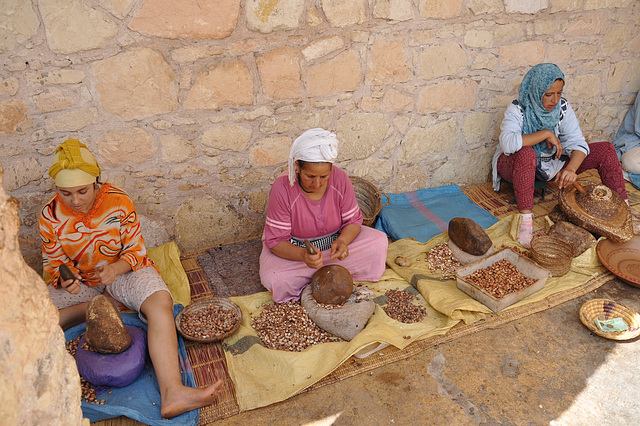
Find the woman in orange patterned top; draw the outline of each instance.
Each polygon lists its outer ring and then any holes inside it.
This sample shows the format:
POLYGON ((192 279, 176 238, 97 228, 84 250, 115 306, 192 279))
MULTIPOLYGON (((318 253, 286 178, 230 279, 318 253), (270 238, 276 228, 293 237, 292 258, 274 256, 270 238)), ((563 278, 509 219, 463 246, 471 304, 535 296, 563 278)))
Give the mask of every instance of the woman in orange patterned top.
POLYGON ((214 401, 222 386, 221 380, 206 388, 192 388, 183 386, 179 372, 177 338, 174 321, 172 296, 146 251, 135 206, 125 192, 107 183, 100 183, 98 178, 101 170, 93 155, 84 144, 75 139, 69 139, 56 149, 55 160, 48 173, 56 182, 57 194, 47 202, 41 212, 38 223, 42 244, 44 270, 49 274, 49 292, 60 313, 60 324, 63 329, 84 322, 87 305, 94 296, 103 293, 118 307, 123 305, 138 312, 141 319, 148 324, 147 336, 149 353, 155 368, 161 395, 161 412, 164 417, 174 417, 185 412, 209 405, 214 401), (75 274, 75 279, 62 280, 58 269, 64 262, 75 274))

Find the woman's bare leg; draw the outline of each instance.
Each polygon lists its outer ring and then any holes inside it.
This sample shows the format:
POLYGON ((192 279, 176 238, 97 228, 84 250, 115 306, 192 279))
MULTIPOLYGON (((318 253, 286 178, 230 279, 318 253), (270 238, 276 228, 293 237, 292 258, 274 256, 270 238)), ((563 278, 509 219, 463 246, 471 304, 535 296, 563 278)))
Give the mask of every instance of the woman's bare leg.
POLYGON ((82 303, 58 310, 59 314, 59 323, 62 329, 65 330, 74 326, 82 323, 86 321, 86 310, 88 306, 89 302, 82 303))
POLYGON ((205 388, 191 388, 182 384, 179 368, 177 336, 173 314, 173 304, 169 293, 165 291, 157 291, 145 300, 141 307, 142 312, 148 320, 148 342, 149 352, 158 380, 161 396, 161 414, 167 418, 174 417, 188 411, 210 405, 214 402, 222 387, 222 379, 205 388))

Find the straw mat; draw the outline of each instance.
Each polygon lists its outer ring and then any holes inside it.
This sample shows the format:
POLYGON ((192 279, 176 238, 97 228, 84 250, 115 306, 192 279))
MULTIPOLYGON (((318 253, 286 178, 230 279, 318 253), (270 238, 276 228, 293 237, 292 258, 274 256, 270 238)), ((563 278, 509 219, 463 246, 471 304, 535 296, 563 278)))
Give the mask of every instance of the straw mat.
MULTIPOLYGON (((408 358, 427 349, 485 329, 494 328, 529 315, 548 309, 588 293, 598 288, 615 277, 612 273, 606 272, 592 279, 580 286, 548 297, 538 302, 528 304, 521 307, 503 311, 471 324, 459 323, 444 335, 436 336, 415 342, 402 350, 390 346, 363 359, 352 357, 327 376, 304 391, 309 392, 320 387, 332 384, 379 367, 408 358)), ((200 409, 200 425, 212 424, 217 420, 233 416, 239 413, 232 382, 229 377, 221 344, 197 344, 188 342, 186 347, 197 385, 201 387, 209 385, 222 378, 224 383, 222 392, 214 405, 200 409)), ((499 193, 494 192, 490 183, 467 186, 462 190, 469 198, 499 219, 505 218, 518 211, 513 201, 513 190, 504 184, 499 193)), ((182 253, 181 261, 189 279, 193 301, 214 295, 206 274, 198 262, 198 257, 208 254, 206 249, 182 253)), ((553 183, 548 184, 544 202, 537 191, 534 200, 534 228, 537 234, 545 230, 544 218, 558 202, 558 189, 553 183)), ((640 205, 640 192, 628 183, 627 189, 631 206, 640 205)), ((111 425, 128 425, 137 423, 124 417, 98 423, 104 426, 111 425)), ((599 181, 599 177, 595 171, 589 171, 580 175, 579 179, 599 181)))

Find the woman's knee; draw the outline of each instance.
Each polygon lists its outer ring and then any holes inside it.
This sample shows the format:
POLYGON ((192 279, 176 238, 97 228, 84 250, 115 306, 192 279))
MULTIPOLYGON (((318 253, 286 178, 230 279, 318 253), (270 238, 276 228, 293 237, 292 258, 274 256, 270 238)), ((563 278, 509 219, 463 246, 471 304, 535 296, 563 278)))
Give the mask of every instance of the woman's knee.
POLYGON ((173 310, 173 300, 170 292, 166 290, 160 290, 153 293, 145 299, 140 308, 140 309, 146 316, 149 309, 160 309, 164 310, 168 309, 173 310))
POLYGON ((537 165, 537 155, 535 151, 532 147, 522 147, 518 152, 514 153, 514 164, 518 167, 529 166, 535 168, 537 165))
POLYGON ((640 147, 634 147, 622 155, 621 160, 622 166, 624 170, 630 173, 636 174, 640 174, 640 147))

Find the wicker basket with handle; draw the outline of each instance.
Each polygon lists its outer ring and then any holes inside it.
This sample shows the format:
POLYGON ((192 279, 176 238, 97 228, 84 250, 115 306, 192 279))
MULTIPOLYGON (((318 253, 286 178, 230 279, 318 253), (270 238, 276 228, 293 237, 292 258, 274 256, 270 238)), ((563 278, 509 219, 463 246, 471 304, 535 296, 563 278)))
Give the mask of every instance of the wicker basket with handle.
POLYGON ((363 216, 363 224, 367 226, 373 226, 379 213, 383 205, 389 205, 389 198, 386 193, 378 191, 377 187, 365 179, 355 176, 349 176, 354 188, 357 202, 363 216), (381 193, 387 198, 387 202, 383 204, 381 198, 381 193))

